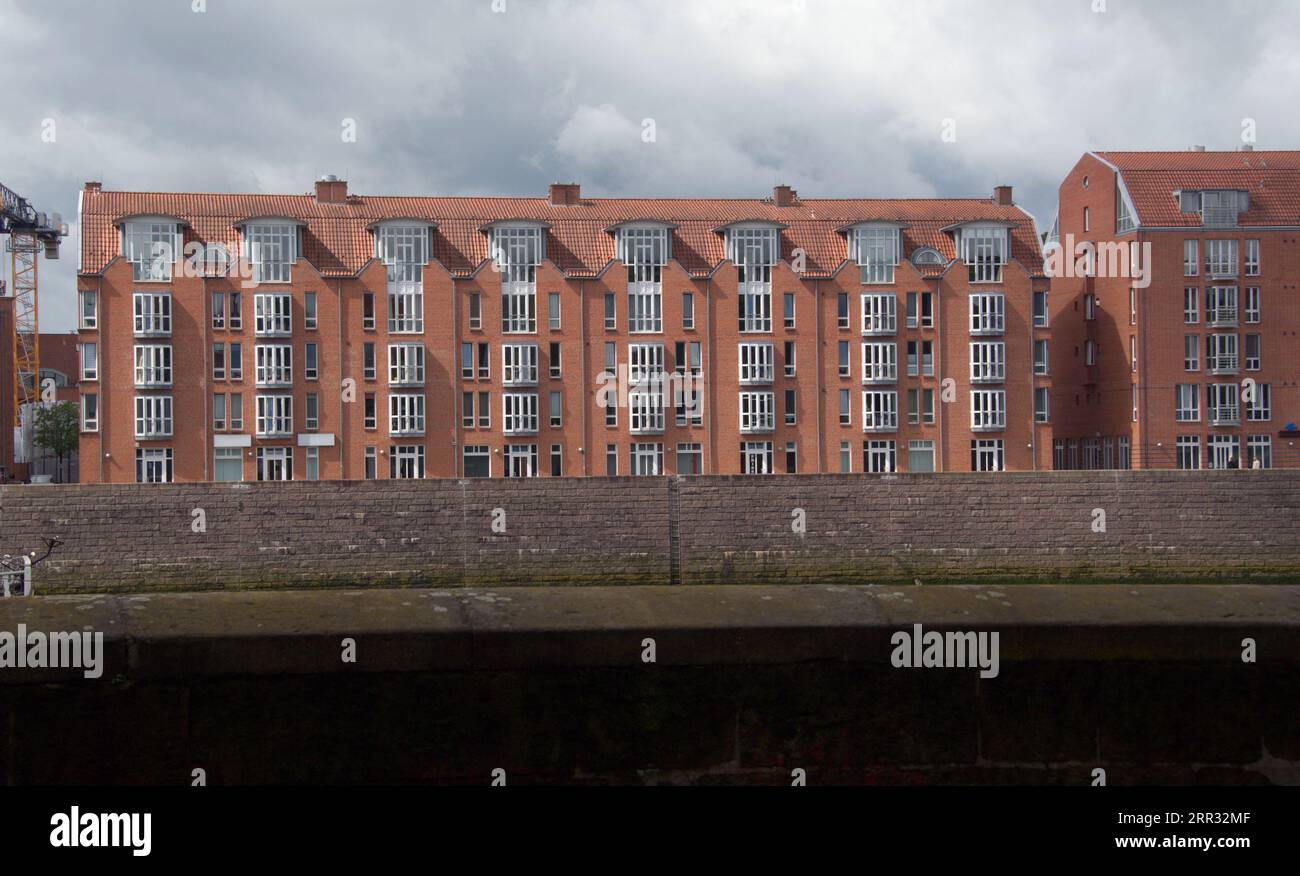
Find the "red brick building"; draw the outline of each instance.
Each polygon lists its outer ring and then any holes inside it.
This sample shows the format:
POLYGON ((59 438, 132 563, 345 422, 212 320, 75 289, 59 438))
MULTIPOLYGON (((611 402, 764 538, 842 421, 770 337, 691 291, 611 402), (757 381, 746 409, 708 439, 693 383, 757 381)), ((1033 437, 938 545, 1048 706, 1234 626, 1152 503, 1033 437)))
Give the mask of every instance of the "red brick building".
POLYGON ((346 183, 326 176, 306 195, 226 195, 113 192, 88 182, 81 199, 82 245, 79 293, 83 427, 81 478, 86 482, 424 477, 1027 469, 1051 467, 1047 378, 1035 375, 1031 359, 1045 319, 1047 285, 1035 223, 1003 186, 991 198, 928 200, 803 199, 783 185, 764 199, 588 199, 575 184, 555 184, 546 198, 378 197, 349 194, 346 183))
POLYGON ((1053 409, 1053 467, 1058 468, 1148 467, 1153 468, 1300 467, 1300 343, 1300 151, 1207 151, 1197 149, 1180 152, 1114 151, 1085 153, 1060 187, 1058 216, 1049 237, 1050 327, 1054 337, 1049 369, 1056 393, 1053 409), (1097 269, 1056 271, 1050 247, 1055 240, 1065 254, 1093 259, 1097 269))

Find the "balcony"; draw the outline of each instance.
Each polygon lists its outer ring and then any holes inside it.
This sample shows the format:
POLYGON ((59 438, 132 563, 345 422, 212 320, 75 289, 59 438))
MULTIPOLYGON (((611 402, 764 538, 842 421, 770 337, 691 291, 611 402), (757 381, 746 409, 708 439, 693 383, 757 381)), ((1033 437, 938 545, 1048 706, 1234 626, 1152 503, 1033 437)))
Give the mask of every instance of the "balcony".
POLYGON ((1239 369, 1239 357, 1235 355, 1220 355, 1218 356, 1206 356, 1207 372, 1212 375, 1230 375, 1238 373, 1239 369))
POLYGON ((1230 306, 1207 308, 1206 317, 1207 325, 1211 327, 1236 327, 1238 323, 1238 310, 1235 305, 1230 306))

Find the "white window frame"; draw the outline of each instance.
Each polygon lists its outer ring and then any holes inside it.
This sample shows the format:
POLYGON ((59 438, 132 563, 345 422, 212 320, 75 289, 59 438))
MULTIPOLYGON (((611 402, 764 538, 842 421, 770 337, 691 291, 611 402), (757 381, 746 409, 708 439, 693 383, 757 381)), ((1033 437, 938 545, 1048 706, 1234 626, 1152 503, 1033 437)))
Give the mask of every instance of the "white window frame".
POLYGON ((637 442, 632 445, 631 453, 632 475, 637 476, 658 476, 664 474, 663 465, 663 443, 637 442))
POLYGON ((293 385, 293 348, 291 344, 255 344, 255 387, 286 387, 293 385))
POLYGON ((756 385, 769 384, 774 381, 774 344, 770 342, 740 342, 739 347, 739 381, 741 385, 756 385))
POLYGON ((1010 242, 1010 229, 1001 225, 968 224, 958 230, 958 246, 961 257, 968 268, 968 280, 972 283, 1001 283, 1003 269, 1009 258, 1010 242))
POLYGON ((1245 299, 1245 322, 1248 324, 1256 324, 1261 322, 1261 291, 1260 287, 1247 287, 1245 299))
POLYGON ((390 386, 422 386, 425 381, 425 346, 420 343, 398 343, 388 345, 388 358, 389 366, 388 381, 390 386))
POLYGON ((501 345, 502 363, 502 386, 536 386, 538 382, 538 371, 539 353, 537 344, 502 344, 501 345))
POLYGON ((663 432, 665 427, 665 419, 664 396, 662 391, 653 391, 633 390, 628 394, 629 416, 629 431, 633 434, 658 434, 663 432))
POLYGON ((897 343, 892 342, 862 342, 861 349, 862 383, 867 384, 894 383, 898 378, 898 362, 897 343))
POLYGON ((134 372, 134 387, 139 388, 154 388, 171 386, 173 378, 173 365, 172 348, 170 344, 150 344, 142 345, 136 344, 133 350, 134 372))
POLYGON ((849 258, 859 264, 861 284, 891 284, 895 282, 895 269, 900 260, 901 248, 901 230, 895 225, 870 223, 856 226, 849 238, 849 258))
POLYGON ((507 435, 530 435, 537 434, 539 430, 539 393, 522 393, 502 392, 503 416, 503 433, 507 435))
POLYGON ((1240 368, 1240 345, 1239 336, 1235 333, 1212 333, 1206 335, 1206 372, 1213 375, 1232 374, 1237 373, 1240 368))
POLYGON ((132 265, 134 282, 168 282, 172 280, 174 263, 182 252, 180 225, 174 221, 158 220, 141 220, 124 223, 122 227, 122 254, 132 265))
POLYGON ((174 476, 174 457, 172 448, 148 448, 136 447, 136 467, 137 483, 172 483, 174 476))
POLYGON ((258 337, 287 337, 292 335, 292 296, 288 293, 256 293, 254 297, 254 334, 258 337))
POLYGON ((1239 387, 1234 383, 1211 383, 1206 385, 1207 394, 1206 403, 1208 424, 1212 426, 1235 425, 1240 424, 1239 387))
POLYGON ((1200 384, 1175 384, 1175 422, 1200 422, 1200 384))
POLYGON ((970 335, 981 336, 1001 334, 1005 333, 1005 294, 998 292, 974 292, 969 295, 969 319, 970 335))
POLYGON ((1251 277, 1260 275, 1261 268, 1260 261, 1260 240, 1256 239, 1247 239, 1245 242, 1245 257, 1244 272, 1245 276, 1251 277))
POLYGON ((862 432, 896 431, 898 427, 898 394, 896 390, 865 390, 861 393, 862 399, 862 432))
POLYGON ((293 434, 293 396, 289 394, 259 394, 255 395, 255 432, 258 437, 287 437, 293 434))
POLYGON ((389 408, 389 437, 423 435, 425 431, 425 395, 421 393, 393 393, 388 396, 389 408))
POLYGON ((1208 278, 1236 278, 1239 272, 1238 251, 1238 243, 1236 239, 1213 239, 1205 241, 1205 273, 1208 278))
POLYGON ((136 337, 155 337, 170 336, 172 331, 172 296, 170 292, 142 292, 138 291, 133 293, 133 332, 136 337))
POLYGON ((973 341, 969 343, 970 371, 969 375, 971 383, 1001 383, 1005 381, 1006 369, 1006 343, 1002 341, 973 341))
POLYGON ((897 296, 893 293, 862 293, 860 297, 860 308, 862 329, 861 334, 867 336, 889 335, 897 333, 897 296))
POLYGON ((1005 470, 1004 439, 973 439, 971 443, 972 449, 972 470, 979 472, 999 472, 1005 470))
POLYGON ((971 416, 970 422, 972 431, 980 432, 987 431, 1000 431, 1006 429, 1006 391, 1002 389, 977 389, 970 392, 971 416))
POLYGON ((290 283, 291 266, 298 256, 299 225, 293 223, 273 221, 247 222, 242 229, 241 240, 244 257, 252 265, 253 281, 257 283, 290 283))
POLYGON ((739 392, 740 434, 756 434, 773 432, 775 428, 775 393, 771 391, 739 392))
POLYGON ((135 413, 134 438, 141 440, 153 440, 171 438, 173 434, 173 400, 171 395, 136 395, 134 407, 135 413))

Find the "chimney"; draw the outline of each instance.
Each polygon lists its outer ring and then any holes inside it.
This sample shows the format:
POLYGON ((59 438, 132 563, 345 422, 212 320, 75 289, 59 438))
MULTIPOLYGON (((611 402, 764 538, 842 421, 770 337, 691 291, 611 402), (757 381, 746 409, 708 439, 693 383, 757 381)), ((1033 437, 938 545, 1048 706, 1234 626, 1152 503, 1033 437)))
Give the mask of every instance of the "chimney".
POLYGON ((325 174, 315 182, 315 198, 320 203, 340 204, 346 203, 348 195, 346 180, 340 180, 335 174, 325 174))
POLYGON ((793 206, 798 196, 797 191, 787 185, 781 184, 775 186, 773 190, 773 201, 776 206, 781 207, 793 206))
POLYGON ((102 191, 102 183, 98 181, 86 181, 84 184, 84 191, 89 192, 97 193, 102 191))
POLYGON ((1246 143, 1241 146, 1241 152, 1253 152, 1253 144, 1246 143))
POLYGON ((1001 206, 1014 206, 1013 195, 1013 187, 1009 185, 1000 185, 995 187, 993 198, 995 204, 1001 206))
POLYGON ((1201 152, 1205 152, 1207 148, 1203 145, 1195 145, 1192 147, 1192 151, 1201 152))
POLYGON ((560 206, 568 206, 577 205, 580 200, 580 183, 552 183, 549 188, 549 200, 551 205, 560 206))

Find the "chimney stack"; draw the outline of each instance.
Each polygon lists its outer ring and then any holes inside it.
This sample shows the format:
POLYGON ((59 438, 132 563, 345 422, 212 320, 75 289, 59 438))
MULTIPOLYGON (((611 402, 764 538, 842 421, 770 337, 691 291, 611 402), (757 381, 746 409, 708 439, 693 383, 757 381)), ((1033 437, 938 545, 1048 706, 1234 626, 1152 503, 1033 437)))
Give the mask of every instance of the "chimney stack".
POLYGON ((1253 152, 1253 144, 1246 143, 1241 146, 1241 152, 1253 152))
POLYGON ((995 187, 993 200, 995 204, 1001 206, 1011 206, 1014 204, 1013 197, 1013 187, 1009 185, 1000 185, 995 187))
POLYGON ((102 183, 98 181, 86 181, 84 184, 84 191, 97 193, 102 191, 102 183))
POLYGON ((335 174, 325 174, 315 182, 315 196, 318 203, 341 204, 348 202, 347 181, 339 179, 335 174))
POLYGON ((782 184, 774 186, 773 193, 773 201, 776 206, 781 207, 793 206, 798 196, 797 191, 786 185, 782 184))
POLYGON ((580 183, 552 183, 549 188, 549 196, 550 204, 556 206, 568 206, 577 205, 580 201, 580 183))
POLYGON ((1195 145, 1192 147, 1192 151, 1201 152, 1205 152, 1207 148, 1203 145, 1195 145))

